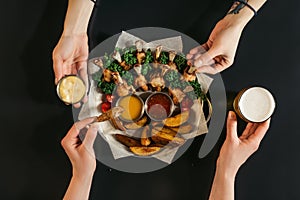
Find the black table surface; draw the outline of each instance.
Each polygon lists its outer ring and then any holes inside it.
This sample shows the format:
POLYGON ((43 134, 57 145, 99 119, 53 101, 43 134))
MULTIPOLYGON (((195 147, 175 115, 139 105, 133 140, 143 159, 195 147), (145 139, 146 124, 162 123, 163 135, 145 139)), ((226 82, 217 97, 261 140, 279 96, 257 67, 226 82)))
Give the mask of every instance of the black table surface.
MULTIPOLYGON (((1 35, 0 39, 1 55, 1 96, 0 100, 2 107, 0 114, 1 132, 0 199, 61 199, 67 187, 71 174, 71 166, 66 155, 60 145, 60 141, 73 122, 71 107, 66 106, 58 100, 55 91, 51 54, 61 34, 67 1, 49 0, 39 1, 3 1, 0 9, 1 21, 1 35)), ((299 12, 300 2, 294 0, 287 2, 269 1, 244 30, 233 66, 221 74, 227 91, 237 91, 250 85, 260 85, 270 89, 276 98, 277 106, 270 129, 259 149, 240 170, 236 178, 236 199, 300 199, 299 189, 300 169, 298 118, 300 96, 298 90, 299 86, 298 79, 300 72, 299 60, 300 44, 299 12)), ((224 132, 218 142, 208 156, 202 159, 198 159, 198 152, 205 136, 198 137, 185 154, 174 163, 165 168, 151 173, 135 174, 120 172, 98 163, 93 182, 90 199, 207 199, 210 190, 219 149, 224 139, 224 132)), ((215 0, 204 6, 201 16, 187 26, 177 26, 176 23, 170 24, 170 28, 183 32, 201 43, 205 41, 214 25, 227 11, 230 2, 215 0)), ((102 26, 110 26, 106 30, 99 28, 89 35, 91 46, 123 29, 111 26, 112 22, 103 20, 102 26)))

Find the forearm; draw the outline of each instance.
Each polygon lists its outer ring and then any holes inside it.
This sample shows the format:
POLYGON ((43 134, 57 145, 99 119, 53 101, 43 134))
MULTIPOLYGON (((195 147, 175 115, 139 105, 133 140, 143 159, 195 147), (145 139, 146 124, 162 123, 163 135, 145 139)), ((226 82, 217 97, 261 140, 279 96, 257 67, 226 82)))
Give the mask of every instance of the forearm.
MULTIPOLYGON (((240 3, 237 2, 233 4, 233 5, 226 16, 223 18, 229 21, 234 25, 239 26, 242 28, 244 28, 249 21, 251 20, 254 15, 254 13, 251 9, 246 6, 241 6, 241 8, 237 8, 237 7, 240 3)), ((267 0, 248 0, 248 2, 247 3, 257 11, 260 9, 267 0)))
POLYGON ((77 35, 81 34, 86 33, 89 21, 94 5, 93 1, 87 0, 69 0, 67 12, 65 19, 64 26, 64 30, 63 34, 66 35, 77 35))
POLYGON ((231 172, 230 171, 225 169, 219 165, 217 165, 217 167, 213 183, 211 190, 210 197, 209 195, 209 200, 234 200, 234 186, 236 172, 231 172))
POLYGON ((67 190, 63 199, 64 200, 88 200, 89 196, 89 194, 92 182, 92 176, 88 176, 84 178, 80 178, 75 176, 73 176, 71 180, 67 190))

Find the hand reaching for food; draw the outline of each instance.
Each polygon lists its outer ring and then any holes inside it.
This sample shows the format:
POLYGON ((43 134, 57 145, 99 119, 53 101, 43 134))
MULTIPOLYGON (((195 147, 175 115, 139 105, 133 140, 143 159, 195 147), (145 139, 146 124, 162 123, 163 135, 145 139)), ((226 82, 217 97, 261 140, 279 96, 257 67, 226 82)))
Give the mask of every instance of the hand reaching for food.
POLYGON ((228 68, 233 64, 236 52, 241 34, 243 30, 246 25, 254 15, 253 10, 258 11, 262 5, 267 1, 265 0, 250 0, 245 2, 249 5, 245 7, 245 3, 235 2, 230 10, 226 16, 218 22, 212 31, 207 42, 193 49, 187 54, 187 58, 192 65, 196 68, 198 72, 213 74, 218 73, 228 68))
POLYGON ((84 199, 88 199, 89 192, 91 185, 93 175, 96 168, 96 163, 94 151, 93 146, 97 133, 98 127, 94 124, 92 124, 97 118, 91 117, 75 123, 68 132, 61 142, 62 145, 72 164, 73 172, 71 181, 67 191, 64 197, 64 199, 80 200, 84 199), (80 140, 79 135, 81 130, 87 127, 89 126, 83 141, 80 140))
POLYGON ((213 74, 220 72, 229 67, 233 64, 234 59, 239 40, 242 32, 242 27, 232 24, 231 20, 225 18, 219 21, 211 33, 207 42, 191 50, 187 55, 187 59, 197 68, 197 72, 213 74))

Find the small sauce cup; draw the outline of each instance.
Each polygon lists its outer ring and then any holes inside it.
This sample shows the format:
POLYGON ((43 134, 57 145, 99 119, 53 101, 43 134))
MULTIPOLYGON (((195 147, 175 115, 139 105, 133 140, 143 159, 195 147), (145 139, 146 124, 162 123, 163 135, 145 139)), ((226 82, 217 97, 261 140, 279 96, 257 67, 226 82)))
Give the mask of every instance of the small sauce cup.
POLYGON ((133 122, 138 120, 143 116, 144 112, 144 104, 143 100, 137 95, 135 94, 130 94, 119 98, 116 103, 116 106, 119 106, 123 108, 124 109, 123 113, 119 116, 121 120, 125 121, 126 122, 133 122))
POLYGON ((69 75, 64 77, 58 82, 57 87, 58 88, 56 88, 58 96, 61 100, 67 104, 73 104, 77 103, 81 101, 85 95, 86 91, 86 87, 82 79, 75 75, 69 75))
POLYGON ((168 117, 169 117, 172 115, 174 108, 174 104, 171 98, 168 94, 161 92, 156 92, 148 96, 145 102, 145 107, 146 113, 152 120, 157 121, 161 121, 168 117))

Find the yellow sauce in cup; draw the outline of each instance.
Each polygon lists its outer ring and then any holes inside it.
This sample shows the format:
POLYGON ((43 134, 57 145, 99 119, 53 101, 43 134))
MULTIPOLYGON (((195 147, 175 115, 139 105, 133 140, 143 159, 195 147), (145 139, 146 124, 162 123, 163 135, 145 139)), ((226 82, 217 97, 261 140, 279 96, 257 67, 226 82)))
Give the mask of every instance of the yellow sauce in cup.
POLYGON ((131 121, 136 120, 141 117, 143 109, 143 104, 142 102, 137 96, 133 95, 129 95, 120 99, 120 100, 118 103, 118 105, 124 109, 123 113, 121 114, 121 118, 131 121))
POLYGON ((71 75, 65 77, 60 80, 57 86, 57 92, 60 99, 66 103, 71 104, 77 103, 78 102, 84 97, 86 89, 85 85, 81 79, 76 76, 71 75))

